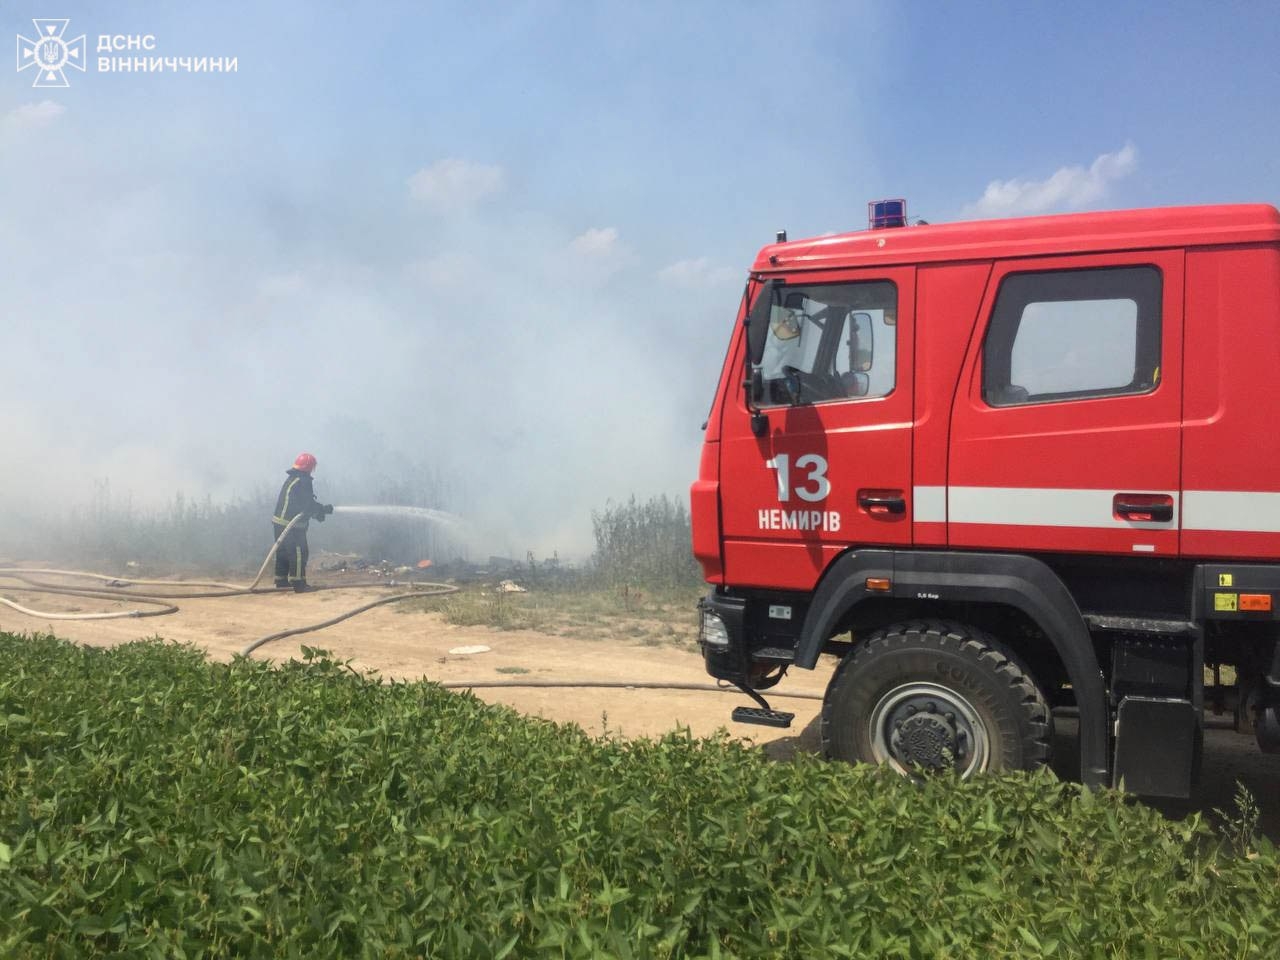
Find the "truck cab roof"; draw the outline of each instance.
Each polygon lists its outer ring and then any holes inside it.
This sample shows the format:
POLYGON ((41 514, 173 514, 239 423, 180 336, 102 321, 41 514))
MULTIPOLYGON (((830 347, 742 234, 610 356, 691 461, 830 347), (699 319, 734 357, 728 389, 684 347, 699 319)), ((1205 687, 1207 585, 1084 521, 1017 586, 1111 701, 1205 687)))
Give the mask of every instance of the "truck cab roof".
POLYGON ((770 244, 760 250, 752 269, 760 273, 868 266, 881 264, 976 260, 995 258, 1193 246, 1280 242, 1280 210, 1268 204, 1221 205, 1172 207, 935 224, 871 230, 770 244))

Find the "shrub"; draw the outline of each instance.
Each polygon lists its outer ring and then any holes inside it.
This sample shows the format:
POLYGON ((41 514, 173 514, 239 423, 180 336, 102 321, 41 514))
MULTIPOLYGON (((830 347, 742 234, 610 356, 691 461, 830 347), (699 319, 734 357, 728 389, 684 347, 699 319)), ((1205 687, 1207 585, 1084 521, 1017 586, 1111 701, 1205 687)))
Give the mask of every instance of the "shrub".
POLYGON ((653 590, 679 589, 701 581, 699 568, 692 554, 690 515, 683 503, 663 495, 638 503, 634 495, 624 504, 607 503, 603 510, 591 512, 595 544, 592 568, 599 579, 612 586, 638 586, 653 590))
POLYGON ((1274 957, 1280 949, 1280 858, 1265 840, 1244 856, 1215 841, 1198 819, 1168 824, 1147 808, 1040 777, 1003 776, 963 784, 939 777, 920 787, 879 771, 806 759, 777 765, 732 742, 673 735, 653 741, 594 740, 575 728, 529 719, 423 682, 383 684, 314 652, 277 670, 256 661, 210 664, 194 649, 144 641, 107 651, 0 633, 0 956, 9 957, 790 957, 1274 957))

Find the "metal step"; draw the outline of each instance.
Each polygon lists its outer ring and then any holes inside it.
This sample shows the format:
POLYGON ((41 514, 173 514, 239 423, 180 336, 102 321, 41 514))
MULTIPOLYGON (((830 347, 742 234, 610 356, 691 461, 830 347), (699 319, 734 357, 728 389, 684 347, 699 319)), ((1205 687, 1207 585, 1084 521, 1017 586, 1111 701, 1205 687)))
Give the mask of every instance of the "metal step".
POLYGON ((1199 627, 1195 622, 1151 618, 1085 614, 1084 619, 1090 630, 1163 635, 1191 639, 1199 633, 1199 627))
POLYGON ((734 709, 731 716, 734 722, 762 725, 783 728, 789 728, 795 715, 794 713, 746 706, 739 706, 734 709))
POLYGON ((754 662, 793 663, 795 656, 795 648, 764 647, 753 651, 750 656, 754 662))

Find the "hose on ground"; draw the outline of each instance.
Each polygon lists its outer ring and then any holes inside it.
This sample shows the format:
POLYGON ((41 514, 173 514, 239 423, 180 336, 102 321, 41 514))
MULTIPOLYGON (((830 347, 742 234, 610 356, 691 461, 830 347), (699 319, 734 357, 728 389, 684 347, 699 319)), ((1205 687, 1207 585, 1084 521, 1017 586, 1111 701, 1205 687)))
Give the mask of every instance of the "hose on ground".
MULTIPOLYGON (((0 567, 0 575, 7 576, 22 574, 18 579, 25 579, 25 575, 51 575, 100 580, 109 585, 119 588, 130 586, 143 585, 173 586, 176 582, 172 580, 161 580, 126 578, 86 571, 81 571, 45 568, 6 567, 0 567)), ((180 581, 181 585, 215 587, 230 590, 239 590, 250 589, 237 584, 232 584, 215 581, 180 581)))
MULTIPOLYGON (((686 682, 646 681, 542 680, 481 680, 440 682, 436 685, 446 689, 473 689, 515 687, 538 688, 590 688, 680 690, 703 692, 720 692, 741 694, 741 690, 733 686, 686 682)), ((784 698, 814 700, 824 700, 823 694, 792 692, 781 692, 774 690, 769 693, 770 698, 784 698)))
POLYGON ((63 613, 33 610, 0 595, 0 603, 26 615, 51 620, 100 620, 160 616, 176 613, 179 608, 167 602, 176 599, 190 599, 245 595, 269 590, 257 587, 284 537, 305 517, 303 513, 290 520, 272 544, 254 580, 248 587, 216 581, 183 581, 180 585, 216 588, 210 591, 176 593, 168 592, 160 596, 129 593, 128 588, 134 586, 155 586, 174 587, 175 581, 121 578, 93 572, 43 568, 0 568, 0 577, 27 583, 27 587, 5 586, 9 592, 31 592, 116 600, 126 597, 140 603, 158 606, 159 610, 127 610, 91 613, 63 613), (117 589, 110 591, 94 591, 51 584, 31 579, 32 575, 48 575, 100 580, 117 589))
MULTIPOLYGON (((94 573, 78 571, 20 568, 0 569, 0 577, 19 580, 29 585, 24 587, 10 585, 3 588, 10 592, 30 592, 119 601, 123 599, 156 606, 156 610, 137 609, 94 613, 60 613, 30 609, 0 595, 0 603, 26 615, 49 620, 97 620, 162 616, 178 612, 179 608, 168 601, 179 599, 217 598, 278 592, 273 589, 253 589, 226 584, 227 589, 215 592, 167 593, 155 596, 131 593, 126 588, 130 586, 150 583, 171 586, 178 584, 217 585, 211 582, 191 581, 122 581, 119 590, 96 590, 54 585, 30 579, 22 574, 31 573, 55 574, 70 577, 81 576, 115 583, 116 578, 94 573)), ((456 586, 440 583, 419 583, 414 591, 381 598, 319 623, 283 631, 260 638, 247 645, 241 653, 245 656, 264 644, 290 636, 316 631, 343 621, 378 606, 410 599, 445 595, 459 590, 456 586)), ((314 586, 315 591, 348 589, 384 585, 376 580, 365 583, 314 586)))
MULTIPOLYGON (((131 599, 139 603, 156 605, 160 609, 150 610, 137 609, 121 611, 90 613, 60 613, 32 610, 5 597, 0 597, 0 603, 26 615, 44 619, 64 621, 116 619, 121 618, 138 618, 168 615, 178 611, 178 607, 157 598, 129 595, 131 599)), ((56 591, 78 596, 109 598, 107 594, 70 591, 56 591)), ((42 593, 50 591, 27 588, 10 588, 5 589, 42 593)))
MULTIPOLYGON (((94 572, 45 568, 20 568, 7 566, 0 569, 0 576, 25 575, 15 577, 36 586, 47 587, 47 592, 56 592, 58 588, 54 585, 47 585, 28 579, 26 575, 51 575, 101 580, 122 590, 131 586, 173 586, 175 582, 171 580, 124 578, 94 572)), ((219 592, 213 593, 170 595, 171 599, 222 596, 227 590, 240 594, 257 590, 258 585, 284 537, 305 517, 302 513, 290 520, 270 548, 254 580, 248 587, 219 581, 181 581, 181 585, 217 588, 219 592)))
POLYGON ((348 619, 376 607, 405 600, 444 595, 459 590, 456 586, 445 584, 431 583, 422 585, 436 589, 393 595, 370 602, 327 620, 307 626, 285 630, 259 638, 246 645, 241 652, 241 656, 248 656, 254 651, 268 643, 278 640, 320 630, 348 619))
POLYGON ((13 591, 22 591, 112 599, 146 597, 159 598, 167 600, 188 599, 204 599, 276 592, 273 588, 261 588, 251 589, 241 586, 201 581, 150 581, 118 579, 85 572, 69 571, 35 570, 28 568, 0 569, 0 577, 21 581, 29 586, 23 587, 8 585, 2 589, 13 591), (30 577, 30 573, 56 574, 65 577, 92 577, 105 580, 110 590, 97 590, 47 582, 30 577), (169 588, 192 586, 219 586, 217 590, 181 591, 167 590, 163 593, 151 590, 146 593, 134 593, 129 588, 150 583, 165 586, 169 588))

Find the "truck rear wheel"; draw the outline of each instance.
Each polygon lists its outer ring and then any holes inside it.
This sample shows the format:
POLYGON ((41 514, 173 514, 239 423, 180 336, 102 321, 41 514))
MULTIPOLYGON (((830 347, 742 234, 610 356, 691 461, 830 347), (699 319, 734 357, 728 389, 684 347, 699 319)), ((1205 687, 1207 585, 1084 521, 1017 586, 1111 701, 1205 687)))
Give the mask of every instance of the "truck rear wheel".
POLYGON ((903 774, 951 768, 964 777, 987 771, 1035 769, 1050 762, 1053 717, 1043 694, 1017 656, 984 631, 959 623, 944 621, 918 621, 891 626, 873 633, 844 658, 829 683, 822 710, 822 737, 827 756, 854 762, 887 763, 903 774))

